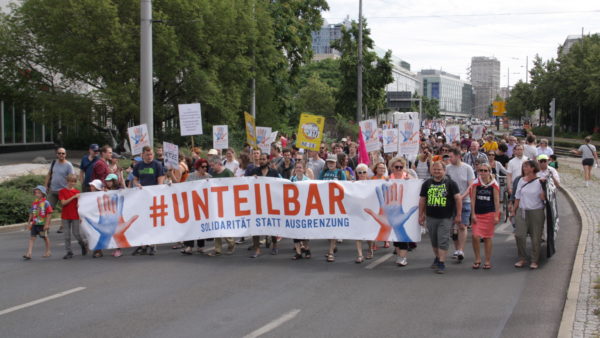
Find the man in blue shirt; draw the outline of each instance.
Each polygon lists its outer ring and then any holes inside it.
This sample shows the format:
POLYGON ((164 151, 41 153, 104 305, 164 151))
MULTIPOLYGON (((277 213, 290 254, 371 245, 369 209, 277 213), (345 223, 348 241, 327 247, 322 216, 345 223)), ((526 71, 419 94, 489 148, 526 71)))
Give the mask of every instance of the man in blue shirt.
POLYGON ((84 156, 81 161, 80 166, 80 182, 82 182, 82 192, 89 192, 90 190, 89 184, 91 180, 94 164, 98 160, 99 146, 98 144, 91 144, 88 151, 89 151, 88 155, 84 156))

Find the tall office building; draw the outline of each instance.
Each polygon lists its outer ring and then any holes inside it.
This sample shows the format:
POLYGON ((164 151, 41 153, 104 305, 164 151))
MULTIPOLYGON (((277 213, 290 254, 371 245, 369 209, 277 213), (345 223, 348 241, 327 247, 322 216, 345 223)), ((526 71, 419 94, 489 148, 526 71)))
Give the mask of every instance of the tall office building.
POLYGON ((487 117, 488 108, 496 97, 500 90, 500 61, 493 57, 472 57, 470 71, 470 79, 475 95, 474 105, 473 109, 474 113, 477 117, 487 117))
POLYGON ((341 53, 330 46, 332 42, 341 38, 342 36, 342 27, 350 28, 352 24, 348 16, 342 23, 332 24, 325 22, 319 31, 315 31, 311 33, 312 37, 313 60, 334 59, 341 57, 341 53))
POLYGON ((472 86, 466 81, 460 79, 460 76, 448 73, 444 71, 432 69, 423 69, 418 74, 418 78, 422 86, 419 91, 420 95, 439 100, 440 113, 444 116, 457 116, 466 117, 471 116, 473 106, 472 102, 473 98, 472 94, 473 92, 472 86))

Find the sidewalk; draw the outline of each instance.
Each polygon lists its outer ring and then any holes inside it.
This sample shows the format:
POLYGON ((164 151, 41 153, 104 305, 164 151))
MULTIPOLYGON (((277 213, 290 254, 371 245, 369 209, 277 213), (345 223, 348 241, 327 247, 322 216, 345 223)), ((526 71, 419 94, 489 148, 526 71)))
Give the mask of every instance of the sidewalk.
MULTIPOLYGON (((600 217, 600 169, 593 168, 593 180, 590 187, 585 187, 580 158, 563 158, 560 161, 559 173, 561 177, 561 183, 571 196, 578 210, 581 214, 582 230, 563 315, 559 337, 592 337, 600 334, 600 316, 594 313, 600 309, 600 299, 597 299, 594 287, 600 278, 600 235, 599 231, 600 217)), ((568 221, 560 220, 561 231, 568 231, 568 221)))

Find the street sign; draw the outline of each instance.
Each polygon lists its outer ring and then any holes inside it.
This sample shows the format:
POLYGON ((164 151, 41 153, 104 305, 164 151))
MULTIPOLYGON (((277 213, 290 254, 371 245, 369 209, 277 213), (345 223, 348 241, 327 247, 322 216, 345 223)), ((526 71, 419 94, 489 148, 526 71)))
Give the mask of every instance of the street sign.
POLYGON ((493 101, 493 116, 504 116, 506 111, 506 106, 505 101, 493 101))

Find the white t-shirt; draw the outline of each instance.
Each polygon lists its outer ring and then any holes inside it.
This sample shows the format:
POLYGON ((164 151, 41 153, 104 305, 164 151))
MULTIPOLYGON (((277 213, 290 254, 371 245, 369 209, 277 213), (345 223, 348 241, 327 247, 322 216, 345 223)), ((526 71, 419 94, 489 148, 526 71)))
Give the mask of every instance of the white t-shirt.
POLYGON ((594 145, 592 144, 583 144, 585 145, 581 145, 578 150, 581 152, 582 152, 582 159, 594 159, 594 157, 593 153, 597 152, 596 151, 596 149, 594 145), (591 147, 591 151, 590 149, 591 147))
POLYGON ((517 157, 515 157, 508 162, 506 170, 507 172, 508 173, 512 175, 512 179, 510 183, 511 187, 515 178, 521 176, 523 162, 527 160, 528 158, 524 156, 520 159, 517 157))
POLYGON ((421 161, 417 159, 415 162, 416 167, 415 171, 419 179, 427 179, 431 177, 430 172, 430 166, 428 162, 426 161, 421 161))
POLYGON ((543 148, 541 147, 537 147, 536 152, 537 156, 544 154, 548 156, 553 155, 553 151, 551 147, 547 147, 543 148))
POLYGON ((552 177, 554 181, 558 183, 560 186, 560 177, 556 169, 552 167, 548 166, 546 170, 541 170, 537 173, 537 177, 548 179, 548 177, 552 177))
POLYGON ((543 191, 543 189, 539 179, 535 179, 532 183, 526 182, 522 178, 517 185, 517 189, 515 195, 515 199, 520 200, 519 205, 520 210, 536 210, 544 208, 544 203, 540 196, 543 191))
POLYGON ((229 162, 226 160, 225 159, 224 164, 225 168, 229 169, 232 173, 236 173, 239 167, 239 162, 236 160, 229 162))
POLYGON ((537 156, 537 149, 535 146, 526 144, 524 147, 524 151, 523 155, 529 159, 535 159, 537 156))
MULTIPOLYGON (((464 193, 475 178, 473 168, 469 165, 465 163, 461 162, 460 165, 453 165, 451 164, 446 167, 446 175, 456 182, 462 195, 464 193)), ((470 194, 467 194, 463 200, 465 202, 470 202, 470 194)))

